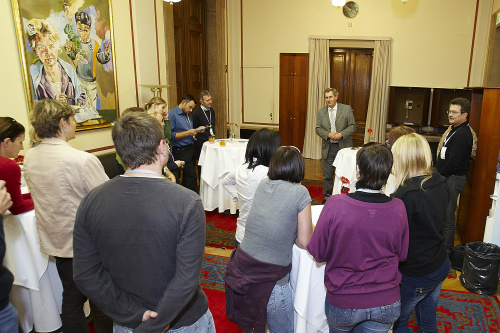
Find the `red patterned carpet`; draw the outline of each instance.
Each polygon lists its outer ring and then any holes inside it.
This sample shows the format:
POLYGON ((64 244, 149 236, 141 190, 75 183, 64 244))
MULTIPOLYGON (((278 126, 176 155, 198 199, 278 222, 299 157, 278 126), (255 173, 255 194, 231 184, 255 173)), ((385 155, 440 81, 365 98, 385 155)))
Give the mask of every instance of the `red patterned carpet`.
POLYGON ((243 331, 237 327, 238 326, 230 321, 225 314, 225 309, 226 305, 225 298, 223 277, 225 273, 226 266, 228 258, 219 256, 205 254, 200 277, 200 284, 208 298, 209 302, 209 308, 214 318, 215 326, 217 332, 232 333, 239 333, 243 331))
MULTIPOLYGON (((500 303, 495 296, 478 295, 473 293, 447 290, 442 290, 440 296, 437 313, 438 319, 438 332, 454 333, 457 332, 499 332, 500 314, 500 303)), ((225 273, 225 268, 228 258, 205 254, 200 279, 200 283, 204 290, 209 300, 209 307, 214 317, 217 332, 233 333, 241 332, 235 324, 229 321, 225 314, 225 301, 223 277, 225 273)), ((413 315, 410 322, 411 332, 418 332, 416 325, 415 317, 413 315)), ((452 270, 447 278, 451 279, 456 279, 456 271, 452 270)))

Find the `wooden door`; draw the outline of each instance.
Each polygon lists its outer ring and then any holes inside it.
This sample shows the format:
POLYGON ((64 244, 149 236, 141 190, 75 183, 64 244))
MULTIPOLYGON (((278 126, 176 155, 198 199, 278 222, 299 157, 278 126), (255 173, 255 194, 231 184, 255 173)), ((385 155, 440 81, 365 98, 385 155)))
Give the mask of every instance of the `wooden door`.
POLYGON ((353 108, 357 129, 353 136, 353 142, 354 146, 361 146, 364 141, 365 128, 367 112, 371 83, 371 79, 373 55, 373 49, 331 49, 330 53, 331 75, 331 86, 339 91, 339 96, 338 103, 347 104, 353 108))
POLYGON ((184 0, 175 4, 173 13, 174 19, 175 62, 176 71, 177 93, 177 101, 185 94, 189 93, 193 95, 198 102, 199 91, 207 88, 207 77, 205 39, 205 0, 184 0))
POLYGON ((279 125, 279 131, 283 145, 294 145, 302 151, 304 139, 307 108, 307 99, 309 54, 280 54, 280 102, 279 125))

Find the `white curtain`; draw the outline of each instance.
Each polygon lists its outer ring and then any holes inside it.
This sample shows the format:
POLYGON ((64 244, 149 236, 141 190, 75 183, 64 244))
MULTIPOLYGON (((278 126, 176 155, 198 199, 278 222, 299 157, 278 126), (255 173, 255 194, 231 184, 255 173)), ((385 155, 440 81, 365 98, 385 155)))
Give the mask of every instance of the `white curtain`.
POLYGON ((319 38, 310 38, 309 43, 309 63, 308 98, 307 109, 306 128, 304 140, 303 157, 314 159, 321 159, 321 138, 315 134, 315 129, 318 110, 325 105, 324 98, 324 90, 330 86, 330 72, 329 49, 329 39, 319 38))
POLYGON ((385 143, 386 137, 386 127, 388 112, 389 96, 390 66, 391 40, 377 40, 375 43, 370 93, 366 123, 366 129, 372 129, 374 132, 370 135, 366 130, 365 134, 364 141, 366 143, 370 141, 385 143))

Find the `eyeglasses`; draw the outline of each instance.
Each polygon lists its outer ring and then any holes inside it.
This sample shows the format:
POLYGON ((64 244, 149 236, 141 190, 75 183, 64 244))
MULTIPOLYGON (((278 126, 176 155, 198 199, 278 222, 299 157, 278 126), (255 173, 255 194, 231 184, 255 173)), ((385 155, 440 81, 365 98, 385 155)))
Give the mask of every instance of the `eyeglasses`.
POLYGON ((446 111, 447 114, 451 114, 455 115, 463 113, 460 111, 448 111, 450 110, 446 111))

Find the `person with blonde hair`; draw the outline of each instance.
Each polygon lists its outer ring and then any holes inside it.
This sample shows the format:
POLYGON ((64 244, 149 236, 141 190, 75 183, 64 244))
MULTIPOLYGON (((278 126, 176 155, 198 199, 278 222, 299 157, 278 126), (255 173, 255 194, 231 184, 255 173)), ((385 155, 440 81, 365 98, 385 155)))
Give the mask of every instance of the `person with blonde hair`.
MULTIPOLYGON (((153 96, 155 97, 151 98, 149 102, 144 104, 142 108, 149 114, 155 117, 161 124, 170 129, 170 126, 165 126, 166 125, 165 120, 168 120, 168 112, 166 109, 167 104, 165 100, 162 98, 158 96, 153 96)), ((167 135, 164 137, 169 138, 167 135)), ((170 125, 169 122, 168 125, 170 125)))
POLYGON ((32 19, 27 22, 27 34, 29 45, 38 57, 30 66, 30 73, 33 89, 34 100, 53 99, 73 105, 77 105, 81 106, 85 105, 87 98, 85 92, 82 88, 75 69, 69 64, 58 57, 58 53, 60 49, 59 36, 55 27, 49 21, 42 19, 32 19))
POLYGON ((419 134, 413 133, 402 136, 394 143, 392 150, 394 161, 393 171, 397 189, 391 196, 400 199, 405 203, 409 229, 409 241, 408 256, 405 262, 400 264, 399 269, 402 275, 400 290, 401 296, 401 314, 393 329, 394 333, 408 332, 408 317, 415 308, 418 328, 420 332, 437 332, 436 312, 441 286, 449 271, 450 265, 445 244, 444 226, 450 194, 445 178, 432 168, 432 154, 427 140, 419 134))
MULTIPOLYGON (((75 149, 67 142, 75 138, 76 122, 74 118, 75 111, 70 105, 50 99, 46 99, 36 103, 31 113, 30 120, 36 133, 42 140, 36 147, 27 151, 24 163, 24 175, 31 192, 35 207, 36 222, 40 240, 40 252, 55 257, 57 270, 63 286, 62 305, 62 328, 64 332, 79 333, 89 333, 89 328, 82 308, 87 298, 76 286, 73 277, 73 232, 77 210, 83 197, 95 187, 105 182, 108 178, 101 163, 95 155, 75 149)), ((112 332, 112 320, 108 318, 96 307, 90 303, 96 333, 112 332)))

